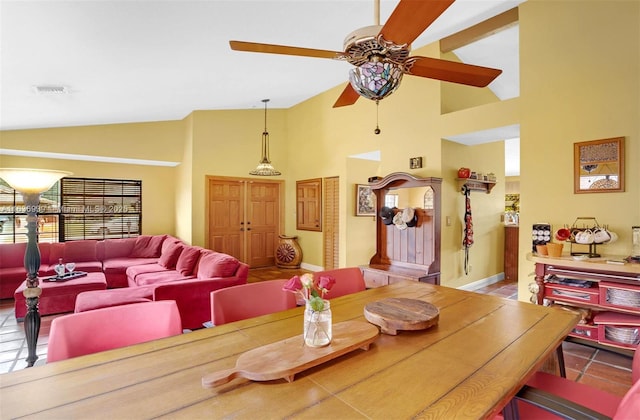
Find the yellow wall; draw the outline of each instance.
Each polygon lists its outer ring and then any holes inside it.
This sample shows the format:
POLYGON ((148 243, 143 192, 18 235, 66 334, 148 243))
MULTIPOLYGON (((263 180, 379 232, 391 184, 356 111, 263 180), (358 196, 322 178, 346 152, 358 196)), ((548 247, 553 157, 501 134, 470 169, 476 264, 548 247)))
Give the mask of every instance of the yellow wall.
POLYGON ((444 140, 442 144, 443 181, 442 221, 441 269, 442 273, 441 283, 453 287, 457 287, 495 275, 503 271, 503 259, 504 228, 500 218, 504 211, 504 165, 499 163, 504 161, 504 141, 499 141, 473 146, 467 146, 444 140), (462 244, 465 210, 465 198, 456 179, 459 167, 468 167, 475 171, 485 173, 494 172, 498 181, 489 195, 483 192, 472 192, 470 196, 473 225, 474 243, 469 250, 469 273, 465 275, 464 266, 465 253, 462 244), (449 217, 451 224, 447 226, 447 217, 449 217))
POLYGON ((521 177, 520 282, 520 300, 528 298, 527 286, 533 266, 524 256, 531 247, 528 228, 534 222, 547 221, 555 227, 573 223, 577 216, 593 216, 619 234, 618 243, 600 247, 600 251, 628 255, 631 244, 631 225, 640 225, 640 104, 640 1, 563 1, 529 0, 520 6, 521 102, 521 177), (573 143, 619 136, 626 137, 626 191, 621 193, 573 194, 573 143))
MULTIPOLYGON (((249 172, 256 167, 261 158, 261 141, 264 128, 264 110, 239 110, 235 111, 195 111, 192 116, 192 156, 191 179, 191 202, 191 224, 192 244, 205 246, 205 202, 206 190, 205 179, 207 175, 250 178, 249 172)), ((276 169, 287 174, 286 146, 287 140, 285 125, 286 110, 268 110, 268 120, 267 127, 270 134, 270 154, 272 163, 276 169)))
MULTIPOLYGON (((443 83, 441 86, 442 97, 441 98, 441 105, 442 113, 444 114, 499 101, 499 98, 489 89, 478 89, 474 87, 452 83, 443 83)), ((452 52, 441 55, 441 58, 451 61, 460 62, 461 60, 452 52)))
POLYGON ((183 123, 179 121, 121 124, 42 129, 2 131, 0 137, 2 148, 11 149, 73 154, 167 161, 178 161, 183 149, 183 123))
MULTIPOLYGON (((182 154, 183 136, 183 124, 179 121, 166 122, 110 125, 29 130, 2 131, 0 137, 2 148, 43 152, 169 161, 177 162, 182 154)), ((143 234, 176 233, 176 203, 175 196, 176 186, 175 175, 178 168, 127 164, 106 163, 64 159, 50 159, 0 155, 0 167, 29 167, 70 171, 76 177, 87 177, 142 180, 143 207, 142 226, 143 234)))
POLYGON ((356 196, 356 184, 367 184, 367 178, 376 174, 380 162, 360 159, 347 159, 347 170, 345 186, 347 192, 344 195, 345 209, 340 213, 346 215, 345 219, 347 223, 345 231, 345 239, 340 242, 340 249, 341 261, 345 261, 343 266, 353 266, 366 264, 376 252, 376 218, 365 216, 355 216, 356 196))
POLYGON ((180 238, 189 244, 193 244, 193 191, 191 187, 193 180, 193 114, 185 118, 184 131, 184 142, 181 157, 182 164, 177 168, 176 179, 176 189, 174 194, 176 202, 176 219, 177 219, 175 236, 180 238))

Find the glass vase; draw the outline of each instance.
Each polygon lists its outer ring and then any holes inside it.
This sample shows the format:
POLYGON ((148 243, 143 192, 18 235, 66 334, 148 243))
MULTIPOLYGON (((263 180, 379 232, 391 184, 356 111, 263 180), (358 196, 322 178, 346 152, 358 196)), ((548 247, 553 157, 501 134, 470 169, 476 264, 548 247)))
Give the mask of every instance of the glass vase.
POLYGON ((312 347, 321 347, 330 344, 332 337, 332 315, 330 307, 330 303, 328 300, 324 300, 324 308, 320 311, 313 310, 309 304, 309 302, 306 303, 304 315, 304 330, 303 334, 305 345, 312 347))

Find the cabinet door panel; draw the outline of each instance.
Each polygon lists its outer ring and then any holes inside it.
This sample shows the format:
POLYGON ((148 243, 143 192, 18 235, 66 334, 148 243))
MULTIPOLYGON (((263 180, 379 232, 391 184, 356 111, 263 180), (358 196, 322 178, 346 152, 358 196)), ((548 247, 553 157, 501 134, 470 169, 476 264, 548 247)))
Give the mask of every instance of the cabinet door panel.
POLYGON ((243 184, 238 182, 232 183, 225 181, 209 180, 209 247, 213 250, 231 255, 240 260, 244 257, 243 252, 244 244, 243 240, 244 200, 243 184))
POLYGON ((297 230, 322 231, 322 226, 321 219, 322 215, 321 211, 322 199, 322 180, 319 178, 296 182, 296 204, 297 230))

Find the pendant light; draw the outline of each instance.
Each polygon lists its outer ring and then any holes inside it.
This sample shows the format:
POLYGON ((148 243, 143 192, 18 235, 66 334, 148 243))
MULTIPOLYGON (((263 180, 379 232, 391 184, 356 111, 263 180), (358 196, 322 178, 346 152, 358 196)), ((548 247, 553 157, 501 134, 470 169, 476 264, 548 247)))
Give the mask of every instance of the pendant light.
POLYGON ((261 160, 256 169, 250 172, 249 175, 268 176, 274 176, 281 175, 281 172, 275 170, 271 163, 269 159, 269 134, 267 130, 267 104, 269 101, 269 99, 263 99, 262 101, 265 105, 265 113, 264 118, 265 122, 265 126, 264 130, 262 134, 262 156, 261 160))

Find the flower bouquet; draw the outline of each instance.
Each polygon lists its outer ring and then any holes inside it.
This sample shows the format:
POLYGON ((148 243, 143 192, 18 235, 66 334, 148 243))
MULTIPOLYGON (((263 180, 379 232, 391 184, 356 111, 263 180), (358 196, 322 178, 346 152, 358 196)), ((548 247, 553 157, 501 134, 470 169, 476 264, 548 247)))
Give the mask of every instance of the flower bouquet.
POLYGON ((312 347, 319 347, 327 345, 331 342, 332 336, 330 302, 323 297, 329 292, 335 283, 335 278, 328 276, 321 276, 317 279, 314 279, 312 274, 306 273, 301 276, 294 276, 283 286, 283 290, 295 293, 305 301, 304 326, 304 331, 303 335, 305 344, 312 347))

